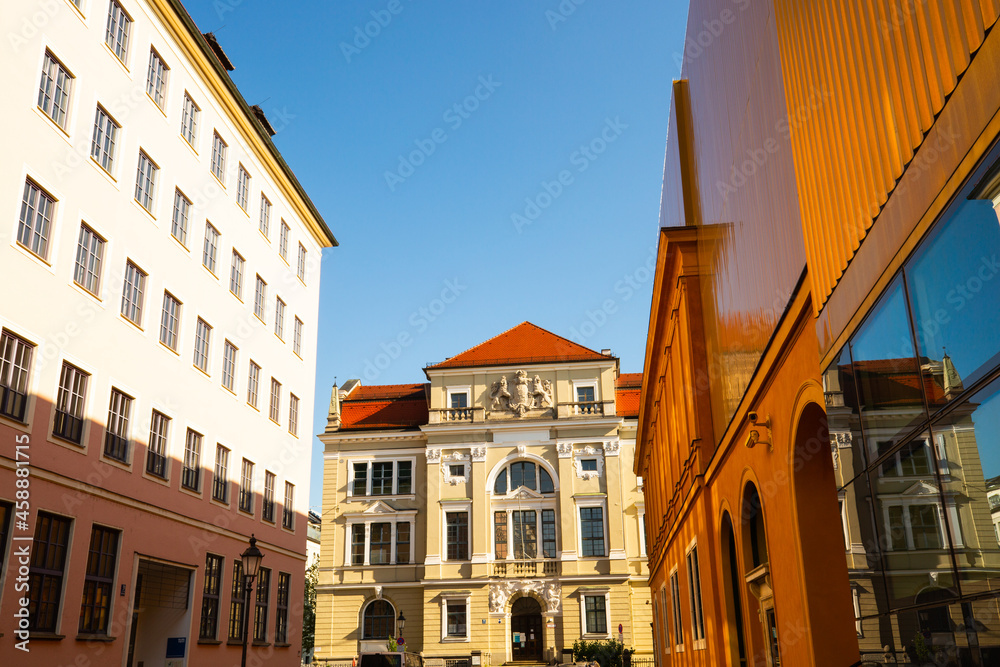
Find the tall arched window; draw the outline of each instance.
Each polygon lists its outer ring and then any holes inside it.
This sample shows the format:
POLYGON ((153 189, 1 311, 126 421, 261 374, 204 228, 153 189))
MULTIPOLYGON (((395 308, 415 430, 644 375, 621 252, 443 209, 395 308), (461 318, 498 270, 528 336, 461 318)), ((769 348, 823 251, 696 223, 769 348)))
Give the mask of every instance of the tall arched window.
POLYGON ((512 492, 522 486, 539 492, 543 494, 554 493, 554 485, 550 474, 541 466, 531 461, 516 461, 500 471, 496 478, 494 488, 494 494, 504 495, 508 492, 508 478, 510 483, 509 488, 512 492))
POLYGON ((363 639, 388 639, 394 635, 395 623, 395 612, 393 606, 385 600, 373 600, 365 609, 363 615, 363 639))

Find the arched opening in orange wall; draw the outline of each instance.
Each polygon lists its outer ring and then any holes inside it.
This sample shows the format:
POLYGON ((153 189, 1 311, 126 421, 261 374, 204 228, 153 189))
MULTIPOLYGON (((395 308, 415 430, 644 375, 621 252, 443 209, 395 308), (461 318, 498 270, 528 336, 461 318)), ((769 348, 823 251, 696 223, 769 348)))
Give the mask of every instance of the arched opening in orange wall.
POLYGON ((749 619, 758 618, 758 623, 751 620, 749 628, 750 642, 754 655, 752 663, 755 667, 777 667, 781 664, 779 647, 778 620, 773 591, 763 506, 756 484, 747 481, 742 497, 740 540, 743 558, 742 575, 748 594, 749 619))
POLYGON ((746 633, 744 625, 742 591, 743 587, 741 570, 739 566, 736 541, 731 518, 728 512, 723 512, 720 529, 721 539, 721 552, 723 560, 722 574, 726 616, 728 664, 732 667, 747 667, 746 633))

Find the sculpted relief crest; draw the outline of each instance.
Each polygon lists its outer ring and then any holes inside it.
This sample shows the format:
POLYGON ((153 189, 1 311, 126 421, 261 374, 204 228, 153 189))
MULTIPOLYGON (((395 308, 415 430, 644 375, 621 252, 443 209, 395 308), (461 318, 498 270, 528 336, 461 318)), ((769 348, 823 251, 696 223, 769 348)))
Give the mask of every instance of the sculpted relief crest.
POLYGON ((503 376, 492 384, 490 393, 492 410, 508 411, 522 418, 530 409, 544 409, 552 407, 552 383, 547 380, 542 380, 537 374, 530 380, 527 372, 519 369, 514 375, 512 382, 508 382, 507 375, 503 376))

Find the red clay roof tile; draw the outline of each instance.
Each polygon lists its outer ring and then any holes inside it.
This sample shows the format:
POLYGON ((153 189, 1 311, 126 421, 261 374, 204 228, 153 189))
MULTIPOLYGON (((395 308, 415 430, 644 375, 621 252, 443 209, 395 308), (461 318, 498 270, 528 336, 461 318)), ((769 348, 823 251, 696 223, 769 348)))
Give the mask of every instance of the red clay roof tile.
POLYGON ((604 355, 539 327, 529 322, 524 322, 480 344, 442 362, 428 366, 425 370, 479 366, 490 366, 516 364, 603 360, 614 359, 612 355, 604 355))

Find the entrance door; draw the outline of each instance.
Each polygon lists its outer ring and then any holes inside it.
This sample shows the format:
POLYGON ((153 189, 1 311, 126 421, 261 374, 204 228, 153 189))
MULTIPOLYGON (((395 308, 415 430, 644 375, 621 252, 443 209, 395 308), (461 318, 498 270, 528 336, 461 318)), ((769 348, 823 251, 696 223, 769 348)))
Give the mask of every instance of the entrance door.
POLYGON ((521 597, 514 602, 511 609, 511 621, 512 661, 542 662, 543 652, 543 628, 541 608, 538 602, 531 598, 521 597))

